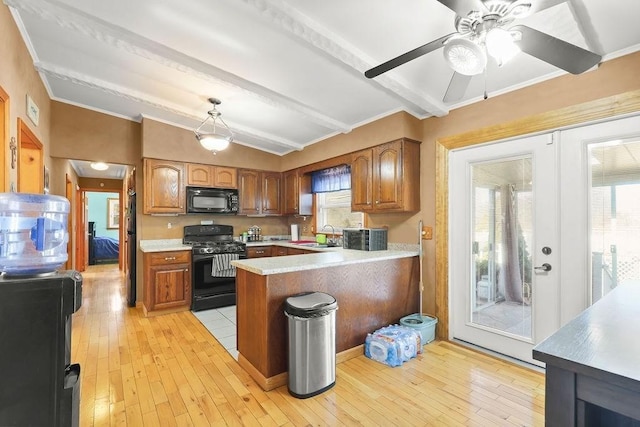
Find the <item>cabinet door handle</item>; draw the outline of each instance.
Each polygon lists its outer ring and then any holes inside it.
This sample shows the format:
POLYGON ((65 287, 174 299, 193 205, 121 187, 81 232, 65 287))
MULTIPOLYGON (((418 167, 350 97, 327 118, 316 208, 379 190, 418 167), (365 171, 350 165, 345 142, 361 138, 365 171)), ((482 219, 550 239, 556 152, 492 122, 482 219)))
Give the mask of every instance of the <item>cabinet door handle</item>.
POLYGON ((258 250, 254 253, 259 254, 263 254, 266 252, 263 250, 258 250))
POLYGON ((176 260, 176 257, 165 257, 165 259, 164 257, 165 261, 176 260))

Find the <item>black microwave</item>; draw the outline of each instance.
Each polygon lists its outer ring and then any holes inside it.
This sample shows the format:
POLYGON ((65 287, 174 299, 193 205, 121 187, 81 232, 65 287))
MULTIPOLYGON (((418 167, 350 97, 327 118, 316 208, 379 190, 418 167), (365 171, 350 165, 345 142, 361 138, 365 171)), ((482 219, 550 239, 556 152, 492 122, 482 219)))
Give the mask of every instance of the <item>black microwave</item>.
POLYGON ((201 187, 186 187, 186 205, 187 213, 229 214, 237 214, 239 209, 238 189, 213 188, 201 187))

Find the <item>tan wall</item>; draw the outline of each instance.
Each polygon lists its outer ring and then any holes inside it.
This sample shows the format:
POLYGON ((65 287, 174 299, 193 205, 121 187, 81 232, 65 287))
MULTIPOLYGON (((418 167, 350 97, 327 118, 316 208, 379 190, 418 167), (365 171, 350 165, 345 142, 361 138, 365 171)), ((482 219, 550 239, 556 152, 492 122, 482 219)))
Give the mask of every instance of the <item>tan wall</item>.
POLYGON ((130 165, 134 165, 139 161, 141 150, 141 127, 139 123, 98 112, 59 102, 52 102, 52 118, 51 135, 52 139, 51 156, 60 158, 103 162, 130 165))
POLYGON ((282 157, 281 171, 289 170, 330 158, 360 150, 400 138, 405 137, 420 141, 422 140, 422 124, 420 120, 405 112, 399 112, 354 129, 349 133, 337 135, 307 147, 303 150, 290 153, 282 157))
POLYGON ((279 171, 281 160, 280 156, 275 155, 236 144, 231 144, 226 150, 219 152, 215 155, 201 147, 195 137, 193 131, 172 126, 146 118, 142 122, 142 157, 217 165, 279 171))
MULTIPOLYGON (((9 129, 8 136, 18 138, 17 131, 17 119, 21 118, 43 145, 45 165, 53 172, 52 166, 49 158, 50 138, 50 99, 38 73, 34 69, 31 57, 24 43, 7 6, 0 4, 0 85, 9 96, 9 129), (26 115, 26 100, 28 94, 39 108, 39 122, 36 126, 26 115)), ((4 154, 5 161, 2 165, 2 174, 8 174, 9 181, 6 190, 17 189, 17 169, 11 169, 10 164, 11 157, 9 149, 9 141, 0 141, 4 154)))
MULTIPOLYGON (((540 113, 547 112, 614 95, 640 89, 640 51, 602 64, 599 69, 578 76, 566 75, 526 88, 499 96, 452 111, 447 116, 439 118, 430 118, 423 120, 424 136, 421 151, 421 217, 427 225, 435 225, 435 200, 436 196, 435 175, 436 160, 435 155, 436 141, 440 138, 456 135, 464 132, 482 129, 489 126, 500 126, 513 120, 520 119, 540 113)), ((424 286, 425 290, 423 301, 426 311, 431 313, 435 312, 435 244, 435 240, 425 242, 424 286)))
POLYGON ((75 204, 76 202, 76 190, 78 183, 78 177, 68 160, 64 159, 51 158, 51 171, 57 171, 51 174, 51 193, 63 196, 66 194, 66 177, 68 176, 72 184, 72 191, 70 212, 72 228, 68 231, 71 244, 71 251, 68 255, 72 261, 72 268, 76 268, 75 251, 76 234, 77 232, 75 204))

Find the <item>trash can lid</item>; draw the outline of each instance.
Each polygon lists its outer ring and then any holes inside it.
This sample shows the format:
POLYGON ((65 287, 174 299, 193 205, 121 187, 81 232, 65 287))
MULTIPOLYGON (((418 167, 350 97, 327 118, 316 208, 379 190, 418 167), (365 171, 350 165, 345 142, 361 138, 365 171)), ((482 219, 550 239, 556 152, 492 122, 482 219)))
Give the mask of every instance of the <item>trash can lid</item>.
POLYGON ((285 311, 290 314, 298 316, 309 317, 319 314, 323 312, 337 309, 337 303, 334 297, 328 294, 320 292, 307 292, 303 293, 297 294, 287 298, 285 304, 285 311))

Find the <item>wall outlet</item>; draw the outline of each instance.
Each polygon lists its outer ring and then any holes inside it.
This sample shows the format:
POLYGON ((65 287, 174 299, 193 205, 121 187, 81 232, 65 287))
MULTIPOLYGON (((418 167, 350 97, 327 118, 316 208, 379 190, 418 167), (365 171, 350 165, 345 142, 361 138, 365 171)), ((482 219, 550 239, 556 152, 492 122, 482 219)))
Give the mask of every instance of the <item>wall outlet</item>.
POLYGON ((423 226, 422 229, 422 239, 425 240, 429 240, 433 239, 433 234, 432 227, 430 226, 423 226))
POLYGON ((303 233, 307 233, 308 231, 308 227, 305 225, 302 226, 302 231, 303 233))
POLYGON ((167 223, 167 228, 170 229, 172 228, 172 223, 170 222, 167 223))

